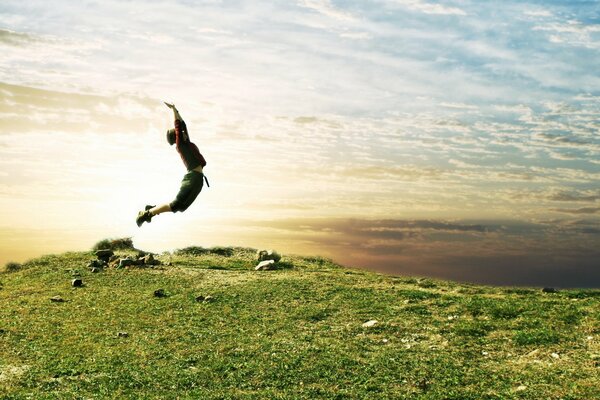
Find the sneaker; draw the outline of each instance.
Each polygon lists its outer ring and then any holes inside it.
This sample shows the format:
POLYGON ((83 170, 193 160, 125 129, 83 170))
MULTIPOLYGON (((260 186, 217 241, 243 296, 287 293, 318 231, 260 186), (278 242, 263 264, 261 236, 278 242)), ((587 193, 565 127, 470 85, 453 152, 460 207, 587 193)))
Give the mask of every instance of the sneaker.
POLYGON ((149 211, 149 209, 144 210, 146 211, 140 211, 136 219, 136 223, 138 227, 142 227, 140 226, 145 222, 146 222, 150 223, 151 221, 152 216, 149 211))

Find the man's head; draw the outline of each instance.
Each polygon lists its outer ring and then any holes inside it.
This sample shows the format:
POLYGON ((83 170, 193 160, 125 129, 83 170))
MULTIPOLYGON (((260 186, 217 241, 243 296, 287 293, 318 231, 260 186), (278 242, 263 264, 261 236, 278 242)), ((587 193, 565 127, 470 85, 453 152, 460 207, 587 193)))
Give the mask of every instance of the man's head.
POLYGON ((175 131, 175 129, 169 129, 166 134, 167 142, 171 145, 175 144, 176 140, 175 131))

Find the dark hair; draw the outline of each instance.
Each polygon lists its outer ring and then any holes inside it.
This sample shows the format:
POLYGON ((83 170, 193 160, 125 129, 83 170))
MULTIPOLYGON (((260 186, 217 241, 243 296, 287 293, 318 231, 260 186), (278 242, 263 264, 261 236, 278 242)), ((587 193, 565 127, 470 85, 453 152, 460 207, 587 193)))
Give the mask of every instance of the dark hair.
POLYGON ((167 142, 171 145, 173 145, 176 141, 175 129, 169 129, 166 134, 167 142))

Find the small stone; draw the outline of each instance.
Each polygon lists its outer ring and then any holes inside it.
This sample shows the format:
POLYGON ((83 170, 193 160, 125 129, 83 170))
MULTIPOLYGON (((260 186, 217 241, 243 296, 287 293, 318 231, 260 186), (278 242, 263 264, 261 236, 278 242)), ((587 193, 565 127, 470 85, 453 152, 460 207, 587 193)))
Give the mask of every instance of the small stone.
POLYGON ((83 282, 82 279, 78 278, 74 279, 73 279, 71 283, 73 287, 81 287, 83 286, 83 282))
POLYGON ((382 338, 382 343, 386 344, 390 341, 388 339, 384 338, 383 340, 382 338))
POLYGON ((118 268, 122 268, 133 265, 135 264, 135 260, 132 259, 128 257, 127 258, 123 258, 119 259, 118 268))
POLYGON ((527 389, 528 388, 524 385, 522 385, 518 386, 515 390, 516 391, 523 391, 527 389))
POLYGON ((542 292, 547 293, 555 293, 558 291, 555 288, 551 287, 544 287, 542 290, 542 292))
POLYGON ((261 261, 255 268, 255 270, 259 271, 264 270, 271 270, 275 269, 275 261, 273 260, 264 260, 266 261, 261 261))
POLYGON ((551 353, 551 357, 555 359, 559 359, 560 357, 558 353, 551 353))
POLYGON ((126 332, 118 332, 117 335, 117 337, 129 337, 129 334, 126 332))
POLYGON ((379 323, 378 322, 377 320, 370 320, 362 324, 362 327, 372 327, 379 323))
POLYGON ((60 296, 56 295, 58 296, 54 296, 50 298, 51 302, 64 302, 64 299, 60 296))
POLYGON ((485 356, 489 355, 490 354, 486 351, 482 351, 482 355, 485 356))
POLYGON ((167 296, 166 292, 162 288, 154 291, 153 296, 154 294, 154 297, 162 298, 167 296))
POLYGON ((208 295, 206 296, 200 295, 196 297, 196 301, 199 302, 207 303, 215 301, 214 300, 214 298, 212 296, 208 295))
POLYGON ((587 340, 593 340, 593 336, 587 336, 587 340))

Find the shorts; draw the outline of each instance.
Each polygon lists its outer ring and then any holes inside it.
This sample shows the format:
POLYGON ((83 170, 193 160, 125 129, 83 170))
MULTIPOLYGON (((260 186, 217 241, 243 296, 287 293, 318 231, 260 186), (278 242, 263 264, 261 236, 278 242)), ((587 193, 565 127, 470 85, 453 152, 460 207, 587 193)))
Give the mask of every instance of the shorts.
POLYGON ((202 189, 203 188, 204 174, 193 170, 185 174, 182 180, 180 189, 174 201, 170 202, 171 212, 184 212, 194 201, 202 189))

